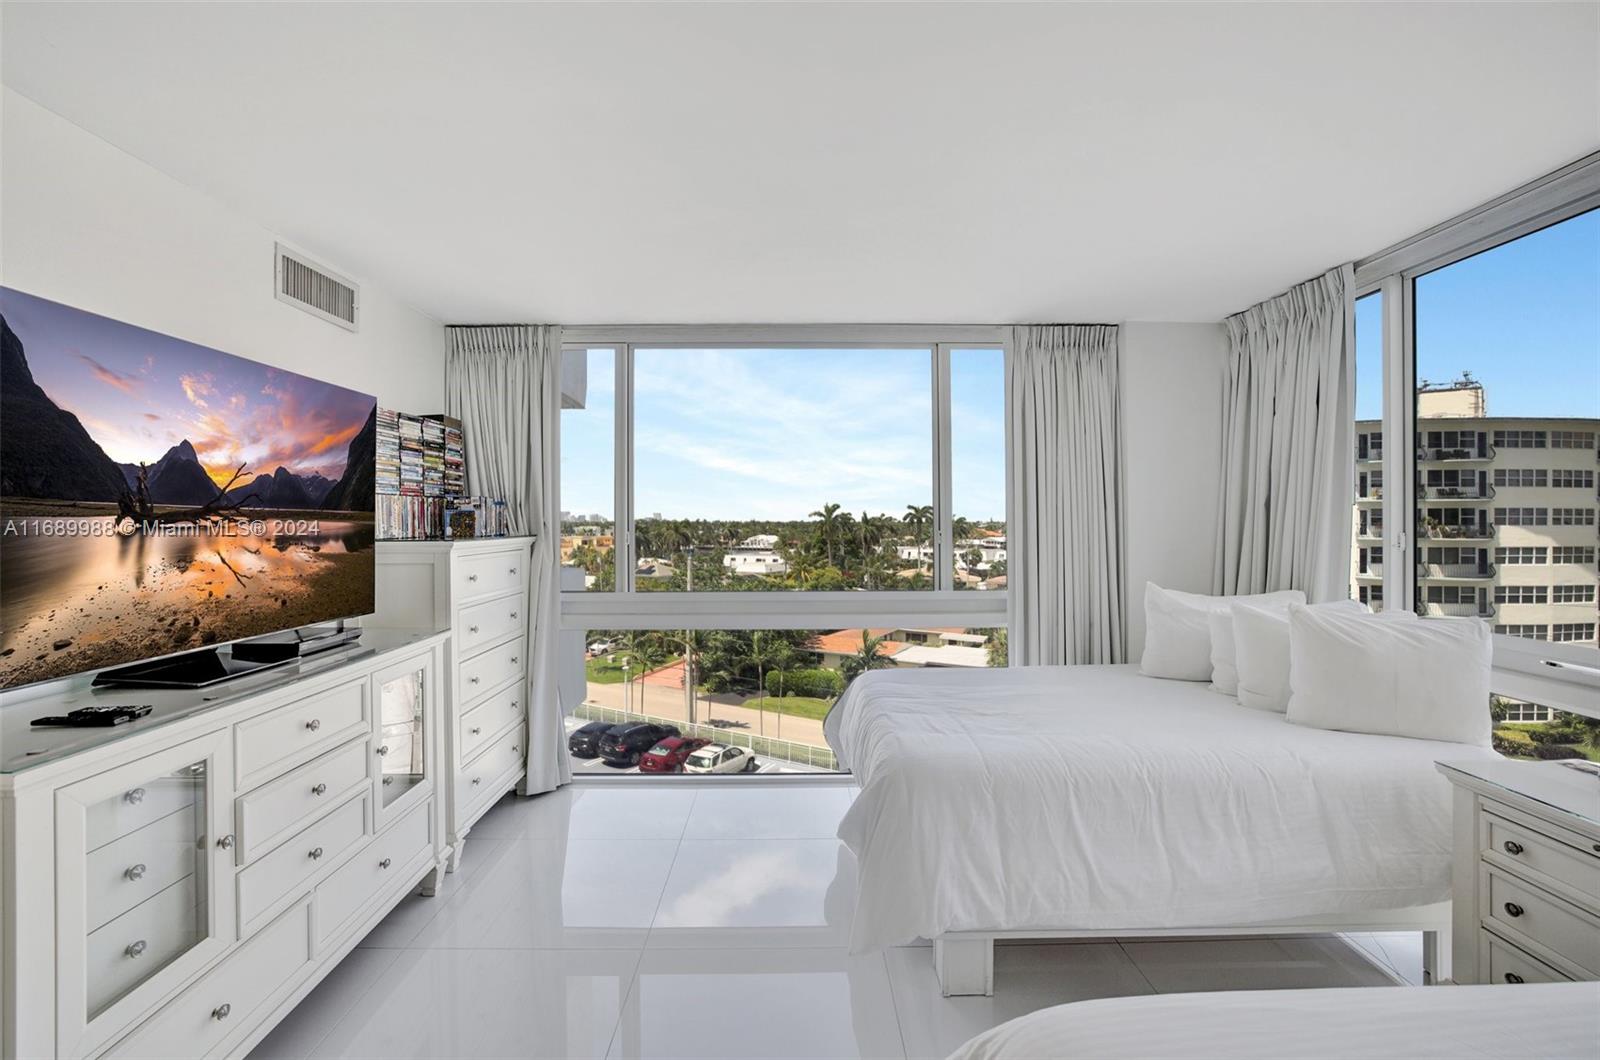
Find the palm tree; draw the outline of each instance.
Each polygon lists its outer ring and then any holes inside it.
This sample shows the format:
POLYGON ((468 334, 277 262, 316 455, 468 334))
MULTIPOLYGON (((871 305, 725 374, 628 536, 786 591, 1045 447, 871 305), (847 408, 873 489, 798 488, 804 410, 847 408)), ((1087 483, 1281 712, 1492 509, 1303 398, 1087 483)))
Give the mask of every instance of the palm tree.
POLYGON ((924 564, 923 546, 931 542, 934 516, 932 505, 908 505, 906 514, 900 520, 906 524, 912 535, 912 543, 916 550, 917 570, 921 571, 924 564))
POLYGON ((847 682, 852 681, 861 674, 871 670, 886 668, 892 665, 891 657, 879 653, 887 637, 871 635, 870 630, 862 629, 862 646, 856 653, 843 659, 841 663, 841 670, 847 682))
POLYGON ((834 566, 834 546, 839 533, 841 521, 839 515, 841 506, 835 503, 825 503, 822 509, 809 513, 809 517, 819 519, 821 524, 819 530, 826 549, 826 553, 829 565, 834 566))
POLYGON ((671 656, 654 632, 630 631, 623 636, 623 653, 630 657, 639 674, 639 714, 645 713, 645 692, 644 677, 669 661, 671 656))

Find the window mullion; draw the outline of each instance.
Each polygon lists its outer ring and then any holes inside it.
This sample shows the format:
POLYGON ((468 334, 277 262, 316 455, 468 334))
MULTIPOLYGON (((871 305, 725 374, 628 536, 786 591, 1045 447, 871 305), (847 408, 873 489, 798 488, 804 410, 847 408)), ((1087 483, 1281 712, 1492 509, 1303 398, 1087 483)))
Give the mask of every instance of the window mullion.
POLYGON ((633 508, 634 462, 633 426, 634 392, 634 360, 632 346, 623 343, 615 348, 615 483, 614 510, 616 514, 614 527, 615 591, 621 593, 633 593, 637 566, 633 508))
POLYGON ((954 544, 952 534, 953 513, 951 455, 951 354, 949 344, 939 343, 932 349, 933 397, 933 499, 934 513, 933 548, 934 590, 951 590, 954 582, 954 544))
POLYGON ((1413 351, 1409 338, 1411 315, 1409 283, 1399 276, 1390 276, 1383 281, 1383 373, 1384 385, 1382 427, 1384 442, 1384 488, 1383 492, 1384 606, 1385 610, 1414 610, 1411 588, 1414 583, 1411 550, 1417 545, 1411 539, 1415 531, 1415 474, 1414 407, 1411 391, 1413 351))

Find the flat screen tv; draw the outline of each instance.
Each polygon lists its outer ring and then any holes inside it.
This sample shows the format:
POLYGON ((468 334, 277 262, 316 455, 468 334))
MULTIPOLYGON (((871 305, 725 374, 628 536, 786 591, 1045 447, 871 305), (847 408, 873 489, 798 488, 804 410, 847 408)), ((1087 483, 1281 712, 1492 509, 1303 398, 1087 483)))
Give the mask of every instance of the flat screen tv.
POLYGON ((16 687, 370 613, 374 610, 375 397, 0 286, 0 688, 16 687))

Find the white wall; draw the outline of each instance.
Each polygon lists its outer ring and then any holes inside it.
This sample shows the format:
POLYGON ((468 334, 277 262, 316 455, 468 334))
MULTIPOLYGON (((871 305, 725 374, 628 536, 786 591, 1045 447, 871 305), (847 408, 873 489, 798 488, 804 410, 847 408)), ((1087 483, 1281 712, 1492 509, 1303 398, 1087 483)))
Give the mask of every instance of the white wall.
MULTIPOLYGON (((375 395, 383 406, 418 412, 439 411, 444 397, 444 337, 442 325, 354 275, 361 288, 360 331, 353 334, 273 298, 274 235, 203 194, 173 180, 8 88, 0 105, 0 283, 26 292, 375 395)), ((338 261, 326 261, 327 267, 343 272, 338 261)))
POLYGON ((1146 580, 1186 591, 1211 593, 1221 468, 1221 425, 1227 342, 1222 324, 1156 323, 1123 323, 1121 377, 1124 442, 1124 478, 1127 550, 1128 658, 1137 661, 1144 644, 1143 594, 1146 580))

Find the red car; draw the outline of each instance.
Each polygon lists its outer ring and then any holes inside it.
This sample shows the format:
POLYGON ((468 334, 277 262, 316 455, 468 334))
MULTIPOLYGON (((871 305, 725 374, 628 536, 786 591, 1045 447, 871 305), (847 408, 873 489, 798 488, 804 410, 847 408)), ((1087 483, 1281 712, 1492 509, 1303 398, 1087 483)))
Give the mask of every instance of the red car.
POLYGON ((639 761, 638 768, 641 773, 671 773, 682 772, 684 762, 691 753, 710 743, 707 739, 687 737, 670 737, 655 744, 639 761))

